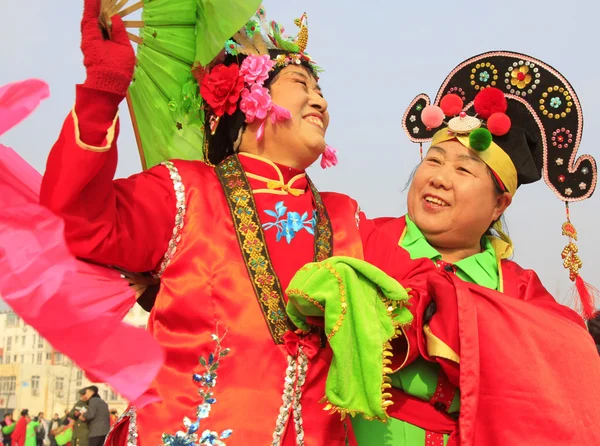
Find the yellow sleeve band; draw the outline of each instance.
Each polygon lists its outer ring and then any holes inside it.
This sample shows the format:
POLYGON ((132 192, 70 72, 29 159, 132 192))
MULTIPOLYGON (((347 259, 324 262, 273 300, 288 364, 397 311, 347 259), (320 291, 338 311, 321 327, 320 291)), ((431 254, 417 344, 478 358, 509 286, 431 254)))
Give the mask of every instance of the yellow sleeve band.
POLYGON ((104 152, 108 151, 111 147, 113 143, 115 135, 116 125, 119 115, 119 113, 117 112, 111 126, 108 128, 105 140, 106 141, 105 145, 101 146, 95 146, 89 145, 83 142, 81 138, 79 127, 79 123, 77 115, 75 111, 75 107, 74 106, 71 113, 74 123, 75 135, 76 143, 81 149, 97 152, 104 152))

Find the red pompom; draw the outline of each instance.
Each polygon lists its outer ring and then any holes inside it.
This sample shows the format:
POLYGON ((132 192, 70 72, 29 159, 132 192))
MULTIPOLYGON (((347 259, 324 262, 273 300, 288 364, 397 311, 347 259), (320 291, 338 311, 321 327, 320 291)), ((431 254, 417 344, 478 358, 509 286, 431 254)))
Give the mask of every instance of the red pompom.
POLYGON ((483 90, 474 97, 474 107, 477 114, 483 119, 488 119, 493 113, 505 113, 507 109, 508 104, 503 92, 497 88, 491 87, 483 90))
POLYGON ((448 94, 442 98, 440 102, 440 106, 446 116, 455 116, 459 114, 462 110, 464 105, 463 100, 458 95, 454 94, 448 94))
POLYGON ((492 114, 487 121, 487 127, 490 132, 491 133, 496 136, 502 136, 506 134, 510 129, 512 124, 510 118, 504 113, 497 112, 492 114))
POLYGON ((433 105, 429 105, 424 108, 421 113, 421 119, 424 125, 429 129, 434 129, 439 127, 443 122, 444 117, 444 113, 440 107, 433 105))

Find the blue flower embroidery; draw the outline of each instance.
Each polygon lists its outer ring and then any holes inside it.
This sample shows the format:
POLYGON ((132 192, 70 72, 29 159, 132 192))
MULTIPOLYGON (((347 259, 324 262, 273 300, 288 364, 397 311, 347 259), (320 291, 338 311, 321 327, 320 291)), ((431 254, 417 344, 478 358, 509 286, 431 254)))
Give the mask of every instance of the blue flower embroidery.
POLYGON ((490 76, 488 72, 486 71, 482 71, 479 75, 479 80, 482 82, 486 83, 489 79, 490 76))
POLYGON ((554 108, 559 108, 562 103, 562 102, 559 97, 552 97, 550 101, 550 106, 554 108))
POLYGON ((314 228, 316 225, 316 213, 314 210, 312 218, 308 221, 308 213, 304 212, 301 216, 298 212, 287 212, 287 207, 285 206, 283 201, 276 203, 275 210, 265 210, 264 212, 268 215, 276 219, 275 222, 270 222, 263 224, 263 229, 268 230, 274 227, 277 229, 277 234, 276 239, 278 243, 284 237, 289 245, 297 233, 304 229, 312 235, 314 235, 314 228))
POLYGON ((214 397, 212 389, 216 385, 217 371, 219 367, 221 359, 227 356, 231 351, 227 348, 222 348, 221 344, 225 336, 218 336, 218 325, 216 332, 210 336, 216 345, 215 350, 208 355, 208 358, 200 357, 200 364, 206 369, 204 374, 197 373, 192 376, 193 381, 201 385, 199 390, 198 388, 198 393, 202 399, 202 403, 197 406, 196 421, 192 422, 188 417, 184 417, 183 424, 185 431, 181 430, 177 431, 174 435, 165 433, 162 436, 162 446, 226 446, 225 439, 229 438, 232 433, 232 429, 226 429, 220 434, 209 429, 204 430, 200 436, 199 433, 201 422, 209 417, 212 407, 217 401, 214 397))

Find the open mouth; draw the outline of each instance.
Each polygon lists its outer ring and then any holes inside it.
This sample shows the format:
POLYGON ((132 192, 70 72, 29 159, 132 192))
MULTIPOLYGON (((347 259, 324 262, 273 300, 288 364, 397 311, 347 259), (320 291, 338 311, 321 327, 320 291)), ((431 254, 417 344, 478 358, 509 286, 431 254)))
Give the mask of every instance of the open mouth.
POLYGON ((447 207, 450 205, 449 204, 440 198, 435 196, 429 195, 424 195, 424 200, 429 204, 435 207, 447 207))
POLYGON ((317 126, 321 129, 324 130, 324 124, 322 119, 316 116, 312 115, 311 115, 304 118, 306 121, 317 126))

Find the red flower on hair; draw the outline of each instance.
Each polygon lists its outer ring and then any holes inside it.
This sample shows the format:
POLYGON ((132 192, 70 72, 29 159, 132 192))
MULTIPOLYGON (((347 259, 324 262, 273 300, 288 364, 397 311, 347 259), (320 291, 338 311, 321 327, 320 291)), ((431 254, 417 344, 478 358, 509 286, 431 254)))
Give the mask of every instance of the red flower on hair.
POLYGON ((216 116, 222 116, 226 113, 232 115, 237 108, 237 103, 240 97, 242 89, 244 88, 244 78, 239 75, 239 67, 235 64, 228 66, 221 64, 214 67, 202 80, 200 91, 202 97, 210 106, 213 110, 216 116))

